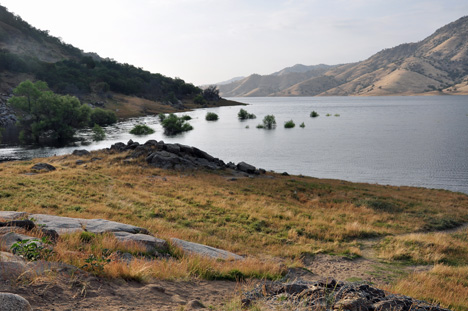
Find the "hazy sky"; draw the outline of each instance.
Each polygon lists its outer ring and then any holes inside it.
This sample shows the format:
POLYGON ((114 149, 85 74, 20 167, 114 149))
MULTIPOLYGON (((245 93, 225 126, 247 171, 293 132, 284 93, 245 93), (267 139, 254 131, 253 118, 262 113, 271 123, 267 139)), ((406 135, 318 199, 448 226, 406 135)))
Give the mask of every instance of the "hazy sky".
POLYGON ((196 85, 218 82, 238 76, 246 76, 253 73, 268 74, 298 63, 312 65, 321 63, 335 64, 360 61, 385 48, 393 47, 402 43, 420 41, 444 25, 468 14, 468 0, 236 0, 85 0, 75 1, 53 0, 2 0, 1 4, 37 28, 44 30, 87 52, 96 52, 103 57, 107 57, 171 77, 179 77, 196 85))

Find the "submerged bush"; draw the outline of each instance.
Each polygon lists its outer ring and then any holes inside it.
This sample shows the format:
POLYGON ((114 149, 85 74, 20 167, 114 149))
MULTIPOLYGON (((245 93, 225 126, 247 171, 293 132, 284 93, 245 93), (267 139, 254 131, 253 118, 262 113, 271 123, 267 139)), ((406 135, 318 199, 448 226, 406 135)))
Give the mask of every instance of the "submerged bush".
POLYGON ((287 128, 294 128, 295 126, 295 124, 293 120, 288 120, 290 121, 285 122, 284 127, 287 128))
POLYGON ((170 114, 169 116, 166 116, 162 122, 162 125, 164 129, 164 133, 167 135, 175 135, 183 132, 192 130, 193 128, 192 126, 183 119, 183 117, 178 117, 174 114, 170 114))
POLYGON ((251 119, 255 119, 257 117, 253 114, 249 113, 245 110, 244 109, 240 109, 239 113, 238 114, 238 118, 241 120, 251 119))
POLYGON ((263 124, 264 128, 268 129, 272 129, 276 127, 276 120, 274 115, 266 115, 263 120, 263 124))
POLYGON ((304 122, 303 121, 300 125, 301 128, 304 128, 305 126, 304 122))
POLYGON ((136 135, 148 135, 154 133, 155 131, 151 128, 146 125, 142 124, 137 124, 130 132, 131 134, 136 135))
POLYGON ((102 127, 97 124, 94 124, 94 126, 92 130, 93 132, 93 140, 96 141, 100 141, 105 139, 106 135, 102 127))
POLYGON ((217 114, 212 112, 208 112, 205 117, 206 120, 209 121, 217 121, 219 117, 218 116, 217 114))
POLYGON ((316 111, 312 111, 310 114, 310 117, 314 118, 319 116, 319 115, 316 111))

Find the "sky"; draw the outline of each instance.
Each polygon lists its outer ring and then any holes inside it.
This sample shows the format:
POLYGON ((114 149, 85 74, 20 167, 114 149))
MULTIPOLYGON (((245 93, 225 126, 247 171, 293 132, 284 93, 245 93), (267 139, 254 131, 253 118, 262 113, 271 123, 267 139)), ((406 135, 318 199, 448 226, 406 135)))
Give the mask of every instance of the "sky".
POLYGON ((296 64, 313 65, 324 63, 332 65, 360 61, 366 59, 378 51, 404 43, 421 41, 439 28, 468 14, 468 0, 226 0, 67 0, 2 0, 1 4, 36 28, 49 31, 54 36, 87 52, 96 52, 102 57, 106 57, 170 77, 177 77, 196 85, 209 84, 255 73, 265 75, 296 64))

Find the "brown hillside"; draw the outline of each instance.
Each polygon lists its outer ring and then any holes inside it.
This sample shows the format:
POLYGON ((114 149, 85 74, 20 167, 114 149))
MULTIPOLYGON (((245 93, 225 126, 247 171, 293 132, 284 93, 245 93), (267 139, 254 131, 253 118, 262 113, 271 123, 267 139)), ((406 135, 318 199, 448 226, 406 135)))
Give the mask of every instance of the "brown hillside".
MULTIPOLYGON (((468 17, 463 17, 458 20, 443 27, 427 38, 417 43, 406 43, 393 48, 383 50, 367 59, 361 62, 333 67, 322 74, 313 76, 285 88, 268 83, 273 75, 261 76, 256 75, 256 79, 252 81, 251 76, 235 83, 242 86, 241 90, 232 84, 224 85, 220 90, 223 96, 321 96, 378 95, 449 94, 468 94, 468 17)), ((299 78, 297 72, 294 77, 299 78)), ((304 76, 308 73, 303 71, 304 76)))

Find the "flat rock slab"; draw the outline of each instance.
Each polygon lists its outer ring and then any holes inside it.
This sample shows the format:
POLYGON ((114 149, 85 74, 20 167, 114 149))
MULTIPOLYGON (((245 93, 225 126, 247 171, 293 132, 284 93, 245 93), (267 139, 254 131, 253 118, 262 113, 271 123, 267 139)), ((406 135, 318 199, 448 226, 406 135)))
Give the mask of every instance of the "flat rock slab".
POLYGON ((28 214, 29 213, 24 212, 8 211, 0 211, 0 218, 6 220, 14 220, 27 218, 28 214))
POLYGON ((126 224, 100 219, 85 219, 65 217, 56 216, 41 214, 33 214, 29 217, 35 219, 36 224, 43 225, 47 229, 55 230, 59 234, 78 232, 86 231, 98 234, 108 232, 126 232, 134 234, 138 233, 149 234, 146 229, 126 224))
POLYGON ((223 250, 201 244, 186 241, 175 238, 171 238, 171 242, 180 248, 185 252, 201 256, 215 259, 232 260, 240 260, 244 259, 243 257, 233 253, 223 250))
POLYGON ((135 242, 143 244, 147 249, 148 253, 167 252, 169 248, 168 243, 164 240, 148 235, 144 234, 133 234, 126 232, 114 232, 115 237, 122 242, 135 242))

